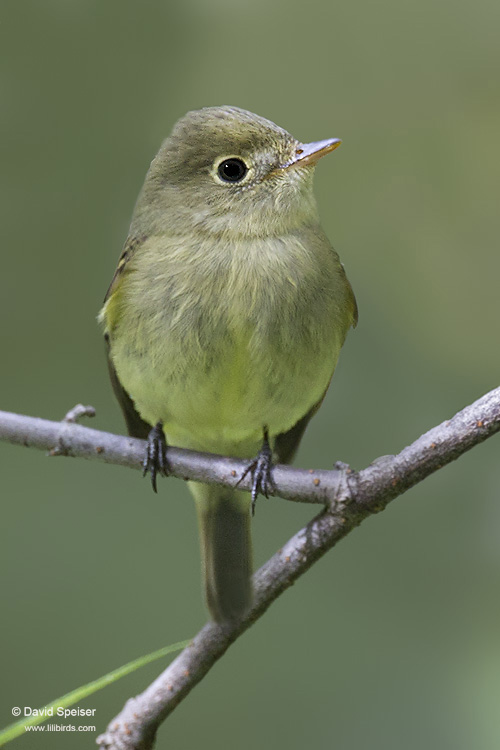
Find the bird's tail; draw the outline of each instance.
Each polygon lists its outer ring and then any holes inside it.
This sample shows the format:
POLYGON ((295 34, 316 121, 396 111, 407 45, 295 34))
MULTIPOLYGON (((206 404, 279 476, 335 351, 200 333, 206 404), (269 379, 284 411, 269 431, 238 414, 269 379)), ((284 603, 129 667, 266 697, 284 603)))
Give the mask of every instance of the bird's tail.
POLYGON ((252 561, 250 519, 250 498, 249 494, 213 485, 190 483, 196 502, 199 524, 202 562, 207 604, 213 619, 219 623, 237 619, 245 614, 252 602, 252 561))

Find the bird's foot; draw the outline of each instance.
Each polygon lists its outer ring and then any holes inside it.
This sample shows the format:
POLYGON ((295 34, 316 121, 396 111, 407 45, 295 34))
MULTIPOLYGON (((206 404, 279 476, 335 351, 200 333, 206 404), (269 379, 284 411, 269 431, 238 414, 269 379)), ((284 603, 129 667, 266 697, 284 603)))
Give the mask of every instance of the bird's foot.
POLYGON ((144 477, 149 472, 153 489, 156 494, 157 491, 157 475, 160 474, 166 477, 169 475, 167 456, 167 446, 162 423, 158 422, 151 430, 148 435, 146 453, 142 464, 144 477))
POLYGON ((264 437, 262 445, 257 456, 247 467, 238 481, 236 487, 250 472, 252 476, 251 506, 253 516, 255 513, 256 501, 259 493, 263 495, 268 499, 269 493, 275 491, 275 484, 272 475, 272 453, 269 442, 267 429, 264 429, 264 437))

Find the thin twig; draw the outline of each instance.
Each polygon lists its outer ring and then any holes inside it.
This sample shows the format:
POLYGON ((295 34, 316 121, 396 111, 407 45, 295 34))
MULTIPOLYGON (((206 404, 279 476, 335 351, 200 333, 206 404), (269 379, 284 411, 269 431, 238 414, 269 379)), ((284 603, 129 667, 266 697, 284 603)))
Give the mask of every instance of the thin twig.
MULTIPOLYGON (((288 467, 276 467, 273 472, 277 495, 305 502, 327 502, 327 508, 294 536, 254 575, 255 601, 248 615, 238 623, 222 626, 211 623, 205 625, 192 642, 142 694, 130 700, 97 741, 100 747, 109 750, 149 750, 153 747, 157 730, 161 723, 203 677, 237 637, 265 612, 272 602, 316 561, 365 518, 383 509, 391 500, 500 430, 500 388, 497 388, 461 411, 451 419, 432 429, 395 456, 383 456, 362 471, 354 472, 344 467, 313 473, 288 467)), ((73 424, 49 422, 0 412, 0 438, 18 444, 41 448, 57 454, 88 457, 139 468, 144 448, 144 442, 96 431, 73 424)), ((169 462, 176 476, 231 485, 245 467, 245 462, 178 449, 169 449, 169 462)), ((250 482, 242 482, 240 488, 250 490, 250 482)))
MULTIPOLYGON (((380 474, 386 481, 383 493, 388 501, 500 430, 500 388, 496 388, 449 420, 432 429, 396 456, 386 456, 376 460, 369 468, 350 476, 350 482, 365 482, 380 474)), ((0 440, 47 451, 51 455, 86 458, 142 470, 145 441, 96 430, 66 421, 57 422, 0 411, 0 440)), ((277 464, 273 469, 273 477, 276 487, 272 494, 291 501, 331 505, 336 499, 345 469, 319 470, 306 470, 277 464)), ((172 475, 185 480, 193 480, 233 487, 248 465, 244 460, 177 448, 168 447, 169 467, 172 475)), ((251 491, 251 476, 238 485, 240 489, 251 491)), ((369 484, 363 491, 370 503, 369 484)))
MULTIPOLYGON (((145 441, 133 438, 95 430, 64 419, 57 422, 0 411, 0 440, 47 451, 50 456, 64 456, 91 459, 141 470, 146 446, 145 441)), ((178 478, 234 487, 248 466, 248 461, 172 447, 168 447, 169 474, 178 478)), ((286 499, 307 503, 326 504, 335 497, 341 472, 320 470, 311 471, 278 465, 273 468, 273 477, 279 490, 269 492, 286 499)), ((252 477, 248 476, 237 485, 239 489, 251 491, 252 477)))

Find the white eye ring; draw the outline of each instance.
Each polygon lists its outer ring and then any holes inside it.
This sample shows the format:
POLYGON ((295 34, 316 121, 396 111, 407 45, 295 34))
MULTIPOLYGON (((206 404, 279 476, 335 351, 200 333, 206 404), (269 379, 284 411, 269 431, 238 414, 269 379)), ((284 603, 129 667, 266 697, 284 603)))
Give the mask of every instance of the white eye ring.
POLYGON ((214 166, 215 168, 215 173, 219 181, 228 184, 234 184, 241 183, 248 174, 249 168, 245 161, 240 156, 229 156, 217 161, 214 166))

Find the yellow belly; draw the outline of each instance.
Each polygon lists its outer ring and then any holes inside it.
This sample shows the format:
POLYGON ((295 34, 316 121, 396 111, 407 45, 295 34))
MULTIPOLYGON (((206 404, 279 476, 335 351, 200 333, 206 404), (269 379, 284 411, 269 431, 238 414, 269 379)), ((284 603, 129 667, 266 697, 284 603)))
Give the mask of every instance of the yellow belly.
POLYGON ((263 427, 267 426, 272 437, 288 430, 320 400, 331 378, 345 334, 353 319, 352 293, 337 257, 321 234, 296 234, 285 242, 271 238, 243 246, 218 247, 217 257, 213 246, 172 247, 167 237, 164 248, 158 239, 143 245, 102 312, 110 335, 112 360, 119 378, 143 419, 152 424, 162 421, 170 444, 241 456, 254 453, 262 440, 263 427))
POLYGON ((209 364, 205 356, 194 356, 174 342, 168 348, 163 341, 163 357, 156 357, 154 363, 143 357, 122 356, 120 344, 115 347, 114 360, 121 382, 134 401, 137 409, 143 418, 152 425, 162 420, 167 439, 171 444, 219 453, 239 455, 253 455, 261 443, 264 425, 268 428, 271 435, 277 435, 289 429, 319 401, 327 387, 336 362, 336 353, 339 347, 332 344, 329 355, 320 361, 315 357, 304 356, 298 357, 296 352, 274 352, 268 343, 259 344, 251 333, 247 332, 237 338, 228 337, 226 343, 220 342, 209 364), (168 362, 177 359, 189 363, 173 374, 168 362))

